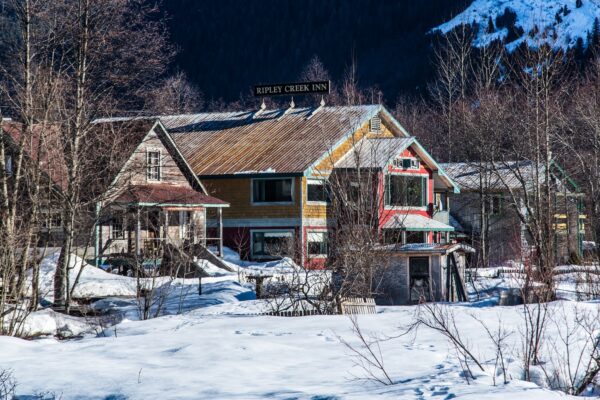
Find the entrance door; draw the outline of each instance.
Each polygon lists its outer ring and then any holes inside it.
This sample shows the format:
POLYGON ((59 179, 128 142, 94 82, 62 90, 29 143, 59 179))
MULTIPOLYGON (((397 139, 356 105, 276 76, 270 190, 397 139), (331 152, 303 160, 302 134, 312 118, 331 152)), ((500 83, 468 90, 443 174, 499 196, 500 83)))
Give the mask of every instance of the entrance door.
POLYGON ((409 257, 409 301, 419 303, 431 300, 431 289, 430 282, 431 282, 429 270, 429 257, 409 257))

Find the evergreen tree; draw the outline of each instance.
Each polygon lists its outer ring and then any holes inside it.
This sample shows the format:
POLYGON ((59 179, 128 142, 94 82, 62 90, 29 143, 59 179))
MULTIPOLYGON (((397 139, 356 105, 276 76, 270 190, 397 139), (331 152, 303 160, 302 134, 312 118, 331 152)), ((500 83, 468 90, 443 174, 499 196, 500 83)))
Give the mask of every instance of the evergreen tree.
POLYGON ((491 17, 492 16, 488 17, 488 25, 486 31, 486 33, 490 34, 494 32, 495 32, 495 28, 494 23, 491 17))

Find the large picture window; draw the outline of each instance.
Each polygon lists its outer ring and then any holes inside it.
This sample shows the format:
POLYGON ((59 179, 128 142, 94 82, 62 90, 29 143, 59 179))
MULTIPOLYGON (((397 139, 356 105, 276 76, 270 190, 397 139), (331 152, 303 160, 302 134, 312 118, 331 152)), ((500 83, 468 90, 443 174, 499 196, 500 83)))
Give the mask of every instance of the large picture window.
POLYGON ((293 249, 293 231, 254 231, 252 234, 252 257, 257 258, 279 258, 292 255, 293 249))
POLYGON ((426 206, 427 192, 427 178, 419 176, 397 175, 388 175, 386 185, 386 196, 385 201, 387 206, 420 207, 426 206))
POLYGON ((293 201, 292 196, 293 178, 283 178, 281 179, 255 179, 253 182, 252 202, 257 203, 266 203, 289 202, 293 201))

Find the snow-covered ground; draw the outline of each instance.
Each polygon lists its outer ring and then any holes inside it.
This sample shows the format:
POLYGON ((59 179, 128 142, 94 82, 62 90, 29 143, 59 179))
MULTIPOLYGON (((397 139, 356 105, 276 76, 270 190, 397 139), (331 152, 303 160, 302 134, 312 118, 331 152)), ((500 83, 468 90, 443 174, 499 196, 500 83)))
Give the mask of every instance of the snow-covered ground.
MULTIPOLYGON (((18 383, 17 394, 30 395, 48 391, 63 399, 232 399, 365 399, 369 398, 418 399, 432 398, 447 399, 503 399, 509 396, 519 399, 557 399, 566 397, 518 380, 518 363, 512 355, 510 369, 514 379, 506 385, 492 383, 491 372, 475 373, 477 379, 467 384, 452 350, 444 338, 430 330, 420 329, 414 341, 412 337, 403 337, 384 342, 382 348, 385 364, 395 385, 385 386, 358 379, 364 376, 355 366, 348 350, 338 341, 338 335, 357 345, 357 339, 352 335, 350 320, 344 316, 322 316, 295 318, 252 316, 231 314, 235 306, 212 305, 179 315, 166 316, 146 321, 124 321, 105 332, 108 337, 89 336, 84 339, 60 342, 53 338, 29 341, 7 337, 0 338, 0 366, 12 369, 18 383)), ((475 308, 467 306, 448 306, 454 308, 459 322, 468 336, 470 344, 482 360, 492 360, 493 349, 471 314, 493 325, 500 318, 509 325, 520 318, 519 308, 475 308)), ((368 331, 381 335, 394 336, 413 319, 414 307, 380 308, 378 315, 359 316, 359 323, 368 331)))
POLYGON ((582 38, 585 45, 588 33, 591 32, 595 18, 600 17, 600 0, 582 0, 582 6, 577 9, 575 0, 474 0, 467 9, 449 21, 436 28, 445 33, 462 24, 478 23, 480 29, 474 44, 478 46, 484 46, 495 40, 506 38, 509 30, 495 26, 493 30, 489 30, 488 25, 489 17, 495 24, 496 17, 503 14, 507 8, 516 13, 516 21, 515 25, 522 28, 524 33, 521 37, 506 45, 509 50, 516 48, 519 44, 526 40, 533 46, 538 46, 544 42, 556 47, 568 48, 574 46, 578 38, 582 38), (566 5, 568 11, 565 16, 563 10, 566 5))
MULTIPOLYGON (((399 336, 415 319, 416 307, 378 307, 378 314, 358 316, 358 322, 368 336, 393 338, 381 342, 383 361, 393 384, 387 386, 367 380, 352 354, 339 338, 361 347, 347 316, 275 317, 257 315, 268 308, 264 301, 256 300, 251 284, 240 283, 236 272, 203 279, 202 295, 198 294, 198 280, 170 280, 164 294, 165 305, 160 317, 143 321, 139 319, 134 298, 117 295, 93 303, 98 309, 119 311, 121 320, 115 326, 99 325, 94 318, 65 317, 48 310, 35 313, 28 322, 30 328, 44 333, 64 329, 82 337, 71 340, 59 340, 51 335, 34 340, 0 337, 0 369, 10 369, 18 385, 15 393, 25 400, 43 392, 62 399, 329 399, 506 399, 564 399, 570 397, 524 381, 520 358, 523 323, 523 306, 499 307, 493 299, 502 288, 515 287, 511 279, 489 271, 477 283, 482 299, 469 304, 440 305, 443 309, 453 314, 465 341, 478 359, 484 363, 485 373, 473 369, 476 379, 467 381, 454 349, 444 337, 433 330, 422 327, 413 334, 399 336), (501 324, 509 333, 505 352, 509 384, 503 384, 498 372, 494 374, 494 344, 483 331, 482 322, 493 331, 501 324)), ((549 366, 551 349, 562 349, 558 338, 565 334, 563 323, 576 314, 599 315, 600 305, 594 302, 564 301, 550 303, 548 328, 543 347, 549 366)), ((90 292, 122 293, 112 287, 128 286, 130 278, 117 277, 86 266, 83 281, 90 292), (101 284, 94 289, 95 275, 101 284)), ((543 386, 545 382, 539 369, 535 369, 536 381, 543 386)), ((53 262, 50 258, 45 267, 49 274, 53 262)), ((252 264, 251 268, 260 269, 260 264, 252 264)), ((228 260, 242 264, 231 256, 228 260)), ((267 271, 274 265, 265 265, 267 271)))

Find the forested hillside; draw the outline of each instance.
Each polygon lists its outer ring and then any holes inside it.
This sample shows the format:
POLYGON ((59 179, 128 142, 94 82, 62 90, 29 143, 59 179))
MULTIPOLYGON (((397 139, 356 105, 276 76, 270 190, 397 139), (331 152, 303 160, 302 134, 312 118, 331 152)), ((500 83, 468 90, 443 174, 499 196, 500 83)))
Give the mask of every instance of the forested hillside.
POLYGON ((339 80, 354 57, 357 63, 359 82, 365 86, 377 85, 384 93, 386 100, 393 102, 401 92, 419 92, 432 77, 432 70, 428 61, 430 56, 430 39, 427 35, 428 31, 463 11, 471 1, 426 0, 415 2, 406 0, 394 1, 364 0, 309 0, 305 1, 273 0, 259 1, 232 0, 214 1, 172 0, 163 2, 163 8, 170 17, 169 24, 172 41, 180 48, 174 65, 185 72, 209 99, 235 100, 255 83, 294 80, 313 56, 319 56, 334 81, 339 80))

